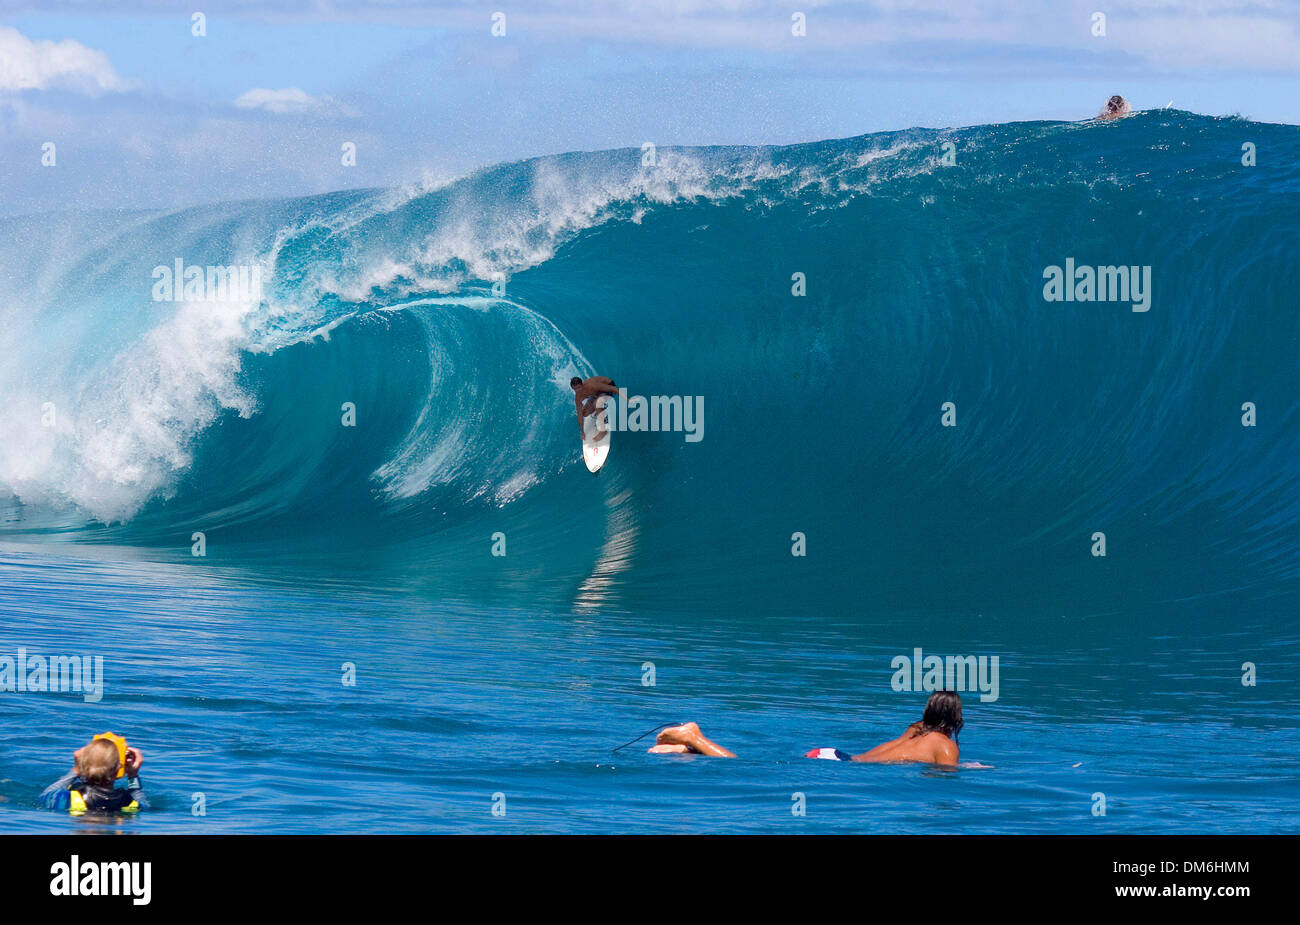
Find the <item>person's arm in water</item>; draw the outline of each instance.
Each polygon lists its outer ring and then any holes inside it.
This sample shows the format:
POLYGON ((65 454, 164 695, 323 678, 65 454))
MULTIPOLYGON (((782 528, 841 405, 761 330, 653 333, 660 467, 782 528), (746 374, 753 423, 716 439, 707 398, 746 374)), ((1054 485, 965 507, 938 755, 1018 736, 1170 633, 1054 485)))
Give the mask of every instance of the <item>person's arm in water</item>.
POLYGON ((658 734, 655 746, 648 750, 652 754, 672 754, 695 753, 715 757, 737 757, 734 753, 726 749, 705 737, 695 722, 688 723, 663 730, 658 734))
POLYGON ((76 770, 72 770, 46 788, 38 798, 38 804, 45 809, 66 810, 69 806, 69 799, 68 792, 79 780, 76 770))

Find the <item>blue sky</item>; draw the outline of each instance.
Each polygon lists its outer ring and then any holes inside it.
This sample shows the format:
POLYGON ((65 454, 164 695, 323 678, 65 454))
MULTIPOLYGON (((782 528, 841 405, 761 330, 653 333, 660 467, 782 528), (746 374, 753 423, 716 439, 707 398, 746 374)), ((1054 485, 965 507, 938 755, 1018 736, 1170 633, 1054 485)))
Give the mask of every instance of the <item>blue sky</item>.
POLYGON ((906 127, 1090 117, 1111 93, 1123 93, 1138 109, 1164 106, 1300 124, 1300 3, 1290 0, 868 0, 857 2, 650 0, 488 2, 196 1, 190 8, 165 0, 68 0, 59 4, 0 1, 0 214, 98 206, 167 207, 215 200, 294 195, 454 176, 484 164, 562 151, 660 144, 784 143, 906 127), (203 8, 207 35, 191 36, 191 8, 203 8), (57 167, 41 167, 41 145, 56 143, 57 167), (340 145, 357 144, 357 166, 340 164, 340 145), (506 35, 492 36, 492 14, 505 13, 506 35), (806 36, 791 34, 795 11, 806 15, 806 36), (1105 35, 1093 35, 1095 12, 1105 12, 1105 35))

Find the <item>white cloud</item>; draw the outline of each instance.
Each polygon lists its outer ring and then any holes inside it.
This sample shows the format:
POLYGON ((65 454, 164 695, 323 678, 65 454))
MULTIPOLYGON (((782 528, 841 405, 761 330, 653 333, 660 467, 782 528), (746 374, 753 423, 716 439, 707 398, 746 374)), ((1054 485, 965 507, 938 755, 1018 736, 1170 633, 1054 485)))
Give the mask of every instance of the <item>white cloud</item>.
POLYGON ((116 74, 107 55, 70 39, 61 41, 31 40, 11 27, 0 27, 0 91, 67 89, 91 93, 126 90, 129 84, 116 74))
MULTIPOLYGON (((509 35, 617 42, 684 48, 793 52, 803 48, 869 55, 896 45, 913 57, 919 44, 944 43, 948 47, 917 59, 917 67, 946 66, 949 51, 963 50, 988 59, 1003 58, 1014 68, 1027 49, 1049 57, 1065 52, 1117 52, 1156 68, 1186 69, 1200 74, 1207 68, 1293 73, 1300 54, 1300 4, 1295 0, 1055 0, 801 0, 605 0, 598 4, 579 4, 571 0, 533 0, 505 6, 509 35), (1106 12, 1109 37, 1096 40, 1090 33, 1092 12, 1106 12), (807 36, 794 41, 789 30, 795 9, 807 14, 807 36)), ((434 28, 480 38, 488 33, 488 8, 468 0, 354 0, 336 3, 319 0, 228 0, 231 16, 282 25, 296 22, 385 24, 409 28, 434 28)), ((114 0, 114 9, 151 12, 174 9, 174 0, 114 0)), ((20 7, 39 7, 39 0, 8 0, 20 7)))
POLYGON ((233 101, 236 107, 246 109, 259 109, 278 114, 350 114, 347 109, 339 105, 329 96, 313 96, 296 87, 278 89, 252 88, 233 101))

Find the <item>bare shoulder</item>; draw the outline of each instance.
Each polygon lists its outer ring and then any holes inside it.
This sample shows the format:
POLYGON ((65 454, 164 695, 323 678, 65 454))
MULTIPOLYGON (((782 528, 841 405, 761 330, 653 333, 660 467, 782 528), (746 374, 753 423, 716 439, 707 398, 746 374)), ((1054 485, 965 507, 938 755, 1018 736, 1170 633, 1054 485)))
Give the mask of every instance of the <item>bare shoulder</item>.
POLYGON ((957 765, 959 760, 959 746, 949 738, 941 733, 936 732, 929 735, 936 740, 933 744, 933 759, 935 763, 946 765, 957 765))

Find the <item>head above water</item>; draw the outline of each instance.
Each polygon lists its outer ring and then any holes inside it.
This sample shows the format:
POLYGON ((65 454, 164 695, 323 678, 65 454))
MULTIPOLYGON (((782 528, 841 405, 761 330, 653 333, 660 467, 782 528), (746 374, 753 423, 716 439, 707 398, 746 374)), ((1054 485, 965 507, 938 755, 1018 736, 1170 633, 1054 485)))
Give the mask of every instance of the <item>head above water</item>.
POLYGON ((583 382, 582 378, 576 376, 570 379, 570 387, 576 390, 582 386, 583 382))
POLYGON ((1120 95, 1114 95, 1106 103, 1101 114, 1101 118, 1116 118, 1128 114, 1131 110, 1130 104, 1120 95))
POLYGON ((97 738, 75 753, 75 772, 89 784, 112 787, 121 767, 118 749, 113 741, 103 738, 97 738))
POLYGON ((918 734, 937 731, 955 740, 963 725, 961 699, 958 692, 943 690, 932 693, 926 705, 918 734))

